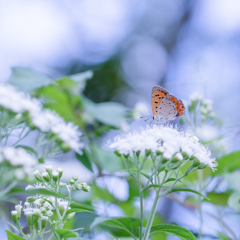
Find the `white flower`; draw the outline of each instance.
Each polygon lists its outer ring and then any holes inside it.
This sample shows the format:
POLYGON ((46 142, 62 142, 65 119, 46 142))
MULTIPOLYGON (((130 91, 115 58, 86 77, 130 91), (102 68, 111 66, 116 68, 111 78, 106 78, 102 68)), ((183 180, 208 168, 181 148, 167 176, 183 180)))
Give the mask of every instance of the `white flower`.
POLYGON ((34 214, 41 214, 41 213, 40 209, 36 208, 35 208, 29 207, 31 208, 25 208, 23 209, 25 217, 26 216, 32 216, 34 214))
POLYGON ((58 135, 62 141, 67 143, 70 148, 77 152, 81 153, 81 150, 84 146, 82 142, 80 141, 80 137, 82 133, 77 126, 72 123, 66 123, 63 118, 62 118, 55 112, 48 109, 43 109, 41 102, 37 99, 32 98, 27 94, 18 91, 10 85, 0 83, 0 105, 7 109, 9 109, 15 113, 20 114, 26 110, 29 114, 33 125, 39 129, 44 132, 52 132, 58 135))
MULTIPOLYGON (((0 156, 1 162, 4 160, 8 161, 11 165, 18 167, 22 167, 23 171, 24 170, 25 174, 29 174, 31 168, 37 164, 37 160, 25 150, 21 148, 7 147, 2 147, 4 148, 0 148, 0 156)), ((18 178, 22 178, 24 174, 24 173, 16 172, 15 173, 18 178)))
POLYGON ((136 103, 136 104, 133 110, 133 118, 135 119, 139 119, 140 117, 149 113, 149 109, 147 105, 143 102, 140 102, 136 103))
POLYGON ((68 201, 63 200, 59 199, 61 200, 58 199, 58 206, 64 208, 65 211, 66 209, 69 210, 70 209, 72 208, 69 207, 67 206, 69 205, 68 201), (68 208, 69 209, 66 208, 68 207, 68 208))
MULTIPOLYGON (((166 126, 162 126, 153 125, 153 127, 147 127, 146 129, 142 129, 141 132, 131 132, 127 134, 121 136, 117 136, 114 140, 114 142, 109 142, 109 147, 114 150, 116 150, 121 154, 130 154, 133 152, 149 150, 153 152, 159 151, 159 149, 164 150, 163 156, 168 159, 172 158, 176 154, 180 153, 180 151, 184 152, 189 156, 195 156, 200 162, 205 164, 214 169, 217 165, 215 159, 211 158, 211 154, 209 150, 202 145, 197 137, 192 137, 188 134, 184 134, 184 132, 180 131, 176 128, 171 125, 166 126)), ((181 159, 180 154, 175 156, 181 159)))
POLYGON ((190 96, 189 99, 192 101, 200 101, 204 99, 203 95, 197 92, 193 92, 190 96))
POLYGON ((63 118, 62 118, 56 113, 55 112, 48 109, 46 109, 39 112, 35 112, 31 114, 32 120, 33 125, 40 129, 41 131, 46 132, 51 132, 57 135, 62 141, 67 143, 70 148, 77 152, 81 152, 81 150, 84 146, 84 145, 80 140, 82 133, 78 128, 79 127, 70 122, 66 123, 63 118))
POLYGON ((0 106, 3 106, 4 108, 9 109, 16 113, 21 113, 25 111, 32 112, 32 111, 36 111, 39 109, 41 109, 41 105, 40 101, 36 99, 32 99, 26 94, 22 92, 17 91, 15 88, 10 85, 5 84, 1 83, 0 86, 0 106))
POLYGON ((21 211, 22 207, 20 204, 19 205, 15 205, 15 210, 20 211, 21 211))
POLYGON ((18 212, 16 211, 11 211, 11 215, 13 216, 17 216, 18 214, 18 212))
POLYGON ((183 159, 183 157, 181 153, 178 153, 175 155, 178 160, 182 161, 183 159))
POLYGON ((55 171, 53 171, 52 174, 54 177, 58 177, 59 176, 59 172, 55 171))
POLYGON ((37 198, 34 202, 34 204, 38 207, 45 207, 49 209, 50 210, 54 209, 53 208, 51 204, 47 201, 45 201, 42 205, 41 200, 42 200, 40 197, 38 200, 37 198))
POLYGON ((35 187, 31 185, 29 185, 24 189, 27 190, 31 190, 35 189, 35 187))

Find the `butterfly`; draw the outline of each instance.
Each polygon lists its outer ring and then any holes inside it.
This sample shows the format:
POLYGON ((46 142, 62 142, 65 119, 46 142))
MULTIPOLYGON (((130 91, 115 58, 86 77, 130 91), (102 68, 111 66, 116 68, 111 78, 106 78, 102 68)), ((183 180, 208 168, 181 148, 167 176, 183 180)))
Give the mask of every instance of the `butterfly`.
POLYGON ((152 105, 153 119, 159 121, 170 121, 175 119, 183 114, 185 108, 183 102, 179 99, 172 95, 165 89, 159 86, 154 86, 152 90, 152 105))

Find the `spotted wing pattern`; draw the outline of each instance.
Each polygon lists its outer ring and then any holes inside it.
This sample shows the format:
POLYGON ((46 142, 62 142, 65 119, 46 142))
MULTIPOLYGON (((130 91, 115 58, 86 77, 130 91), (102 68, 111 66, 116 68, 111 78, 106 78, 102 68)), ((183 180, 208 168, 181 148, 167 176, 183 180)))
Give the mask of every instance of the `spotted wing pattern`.
POLYGON ((170 94, 169 93, 166 89, 163 88, 158 86, 154 86, 152 90, 152 111, 155 119, 156 118, 157 118, 159 110, 160 103, 162 102, 166 95, 170 94))
POLYGON ((159 109, 157 117, 157 119, 162 120, 173 120, 177 118, 179 116, 183 115, 184 106, 181 100, 178 100, 175 96, 168 94, 161 102, 160 106, 159 104, 159 109))

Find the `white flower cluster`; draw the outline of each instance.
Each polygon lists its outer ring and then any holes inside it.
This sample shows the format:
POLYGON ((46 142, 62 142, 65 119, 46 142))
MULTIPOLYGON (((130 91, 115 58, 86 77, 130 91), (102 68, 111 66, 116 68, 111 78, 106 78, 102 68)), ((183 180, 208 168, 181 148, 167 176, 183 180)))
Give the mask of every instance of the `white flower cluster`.
POLYGON ((9 109, 16 113, 21 113, 25 111, 31 112, 33 111, 37 111, 41 109, 41 105, 40 101, 36 99, 32 99, 26 94, 22 92, 16 91, 16 90, 13 86, 1 83, 0 86, 0 105, 7 109, 9 109))
POLYGON ((77 152, 81 152, 80 151, 84 146, 84 144, 80 141, 80 137, 83 133, 77 128, 79 127, 70 122, 66 123, 63 118, 62 119, 59 115, 52 111, 48 109, 45 109, 39 112, 34 112, 30 113, 31 118, 32 116, 32 121, 33 125, 41 130, 41 131, 46 132, 52 132, 57 135, 62 141, 67 143, 71 149, 72 149, 77 152))
MULTIPOLYGON (((32 167, 36 165, 37 164, 37 160, 25 150, 21 148, 8 147, 4 147, 0 149, 0 163, 4 162, 2 161, 7 161, 13 166, 17 167, 21 167, 25 174, 30 174, 32 170, 32 167)), ((19 176, 19 171, 18 174, 19 176)))
POLYGON ((16 89, 9 85, 4 84, 0 84, 0 105, 7 109, 9 109, 16 113, 22 113, 26 111, 28 112, 31 119, 33 125, 39 129, 44 132, 51 132, 55 134, 72 149, 77 152, 81 152, 81 150, 84 146, 82 142, 80 141, 80 137, 82 133, 77 126, 70 122, 68 123, 64 121, 64 119, 54 112, 48 109, 43 109, 40 101, 31 97, 25 93, 16 91, 16 89))
POLYGON ((193 156, 197 158, 200 162, 205 164, 214 169, 217 165, 215 159, 211 158, 211 152, 202 145, 199 141, 197 137, 192 137, 188 134, 184 134, 184 132, 179 131, 171 125, 166 126, 162 126, 153 125, 153 127, 147 127, 146 129, 142 129, 141 132, 135 133, 130 133, 122 136, 118 136, 115 138, 113 143, 109 142, 109 147, 114 150, 116 150, 121 154, 130 154, 133 152, 149 150, 153 152, 157 152, 158 151, 162 152, 165 158, 170 159, 175 155, 179 160, 183 159, 180 152, 186 153, 189 157, 193 156))
POLYGON ((211 115, 211 117, 214 117, 214 113, 212 111, 212 106, 213 104, 212 100, 204 98, 204 96, 197 92, 193 92, 190 96, 189 98, 191 102, 190 105, 194 102, 195 102, 199 101, 200 103, 200 107, 201 105, 200 109, 202 114, 205 115, 211 115))

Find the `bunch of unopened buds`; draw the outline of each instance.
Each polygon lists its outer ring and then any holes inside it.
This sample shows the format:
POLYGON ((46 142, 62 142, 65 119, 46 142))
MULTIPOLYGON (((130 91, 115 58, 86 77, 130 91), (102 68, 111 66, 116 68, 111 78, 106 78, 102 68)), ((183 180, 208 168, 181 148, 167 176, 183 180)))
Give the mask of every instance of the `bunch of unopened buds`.
POLYGON ((49 222, 50 231, 52 234, 49 239, 54 236, 57 239, 61 239, 61 237, 58 233, 58 229, 63 229, 64 224, 72 218, 73 218, 77 211, 75 208, 71 210, 72 197, 71 195, 73 191, 77 191, 82 190, 86 192, 89 192, 91 188, 85 183, 77 183, 78 177, 74 175, 68 184, 60 181, 63 174, 63 169, 58 167, 57 171, 52 171, 52 166, 46 166, 46 171, 41 174, 38 170, 33 173, 38 182, 34 185, 27 185, 26 189, 37 193, 32 196, 28 197, 23 205, 21 203, 15 206, 15 210, 11 212, 13 221, 15 225, 14 228, 26 239, 34 240, 38 237, 44 240, 43 235, 50 232, 44 230, 49 222), (21 226, 20 219, 23 211, 31 233, 27 234, 23 233, 23 227, 21 226), (66 195, 58 191, 64 187, 67 189, 68 194, 66 195))

